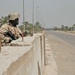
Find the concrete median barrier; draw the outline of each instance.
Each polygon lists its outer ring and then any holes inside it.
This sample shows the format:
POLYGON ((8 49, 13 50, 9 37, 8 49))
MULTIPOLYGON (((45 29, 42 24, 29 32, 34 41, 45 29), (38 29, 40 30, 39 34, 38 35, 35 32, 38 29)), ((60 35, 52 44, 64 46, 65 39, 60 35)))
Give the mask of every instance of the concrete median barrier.
POLYGON ((29 36, 24 38, 24 41, 22 41, 22 38, 21 38, 17 40, 12 42, 11 45, 12 46, 6 46, 2 47, 0 55, 0 75, 42 75, 42 63, 44 63, 44 57, 43 53, 44 51, 44 47, 43 42, 44 44, 43 40, 44 42, 43 37, 43 35, 41 34, 33 34, 35 35, 31 37, 29 36), (43 56, 43 60, 42 58, 43 56))

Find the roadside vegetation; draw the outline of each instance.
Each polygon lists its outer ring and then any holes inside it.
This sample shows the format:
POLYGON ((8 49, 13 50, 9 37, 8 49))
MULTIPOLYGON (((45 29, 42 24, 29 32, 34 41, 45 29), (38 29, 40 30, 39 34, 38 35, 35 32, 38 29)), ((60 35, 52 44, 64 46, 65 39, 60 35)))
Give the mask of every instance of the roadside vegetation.
POLYGON ((53 28, 53 30, 58 31, 67 31, 65 32, 70 31, 72 32, 75 31, 75 24, 73 24, 73 25, 69 27, 70 26, 61 25, 61 27, 60 28, 56 27, 53 28))
MULTIPOLYGON (((40 32, 45 28, 42 28, 40 23, 38 22, 37 22, 33 25, 34 24, 27 22, 29 21, 26 21, 21 24, 23 25, 19 25, 19 29, 20 27, 21 31, 24 31, 24 28, 26 32, 29 33, 33 31, 36 32, 34 33, 40 32)), ((0 19, 0 28, 3 24, 8 23, 8 17, 7 16, 3 17, 3 15, 0 19)))

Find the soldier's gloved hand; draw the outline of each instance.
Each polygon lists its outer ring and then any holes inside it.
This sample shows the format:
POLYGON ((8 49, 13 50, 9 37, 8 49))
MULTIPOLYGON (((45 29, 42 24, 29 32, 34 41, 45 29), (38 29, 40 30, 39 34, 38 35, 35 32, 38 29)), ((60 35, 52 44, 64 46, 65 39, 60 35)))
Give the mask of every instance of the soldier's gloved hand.
POLYGON ((27 31, 23 32, 23 36, 27 36, 29 34, 26 32, 27 31))
POLYGON ((8 36, 9 37, 13 40, 16 40, 16 38, 14 34, 10 31, 7 32, 6 33, 5 31, 4 36, 8 36))
POLYGON ((8 43, 9 43, 13 40, 11 38, 8 43))
POLYGON ((5 43, 9 43, 13 40, 11 38, 7 37, 5 37, 4 41, 5 43))

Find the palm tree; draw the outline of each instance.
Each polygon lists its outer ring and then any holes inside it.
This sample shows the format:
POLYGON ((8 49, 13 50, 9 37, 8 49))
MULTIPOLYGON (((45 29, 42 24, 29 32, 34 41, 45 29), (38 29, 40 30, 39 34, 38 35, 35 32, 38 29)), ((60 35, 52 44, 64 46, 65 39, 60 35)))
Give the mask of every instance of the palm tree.
POLYGON ((8 23, 8 17, 7 16, 3 17, 3 15, 0 20, 0 26, 1 26, 6 23, 8 23))
POLYGON ((69 30, 68 26, 65 26, 65 31, 68 31, 69 30))
POLYGON ((59 29, 56 27, 54 27, 53 30, 55 30, 55 31, 59 29))
POLYGON ((27 29, 28 21, 24 21, 26 22, 23 22, 23 24, 25 28, 24 28, 26 32, 27 29))
POLYGON ((19 26, 20 29, 23 33, 24 26, 25 25, 20 25, 22 26, 19 26))
POLYGON ((72 29, 73 27, 73 31, 75 31, 75 24, 73 24, 72 29))
POLYGON ((61 28, 63 32, 64 30, 64 25, 61 25, 61 28))
POLYGON ((36 32, 41 31, 42 28, 39 22, 36 22, 34 26, 35 33, 36 32))
POLYGON ((32 31, 33 27, 34 26, 30 23, 28 23, 27 28, 27 30, 32 31))

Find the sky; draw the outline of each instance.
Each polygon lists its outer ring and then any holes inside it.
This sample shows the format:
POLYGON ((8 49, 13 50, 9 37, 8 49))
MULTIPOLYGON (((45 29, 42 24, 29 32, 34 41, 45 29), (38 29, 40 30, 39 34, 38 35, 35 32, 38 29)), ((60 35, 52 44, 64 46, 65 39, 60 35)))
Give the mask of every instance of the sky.
MULTIPOLYGON (((75 0, 34 0, 34 22, 36 22, 36 18, 38 22, 39 21, 42 26, 48 28, 57 27, 61 27, 61 25, 69 26, 73 26, 71 25, 75 24, 75 0)), ((22 24, 23 20, 23 0, 0 0, 0 17, 5 16, 6 16, 11 13, 14 12, 18 12, 20 15, 20 25, 22 24)), ((31 23, 32 23, 32 12, 33 4, 33 0, 24 0, 25 8, 25 21, 27 21, 31 23)))

